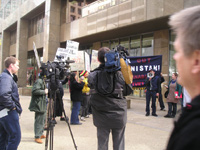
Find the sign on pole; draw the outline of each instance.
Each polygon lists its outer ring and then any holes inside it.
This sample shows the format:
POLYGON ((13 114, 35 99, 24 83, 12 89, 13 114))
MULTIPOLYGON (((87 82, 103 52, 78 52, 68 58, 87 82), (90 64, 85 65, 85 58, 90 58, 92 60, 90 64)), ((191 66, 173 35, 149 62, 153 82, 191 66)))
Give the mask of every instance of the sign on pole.
POLYGON ((93 70, 99 66, 98 57, 98 50, 92 50, 91 64, 91 70, 93 70))
POLYGON ((41 66, 38 54, 35 43, 33 41, 33 48, 36 59, 38 67, 39 69, 41 66))
POLYGON ((79 43, 74 41, 67 40, 66 46, 66 50, 69 56, 72 57, 70 56, 74 57, 75 56, 76 58, 78 51, 79 43))
POLYGON ((89 72, 90 72, 90 56, 87 52, 83 53, 85 54, 85 70, 89 72))

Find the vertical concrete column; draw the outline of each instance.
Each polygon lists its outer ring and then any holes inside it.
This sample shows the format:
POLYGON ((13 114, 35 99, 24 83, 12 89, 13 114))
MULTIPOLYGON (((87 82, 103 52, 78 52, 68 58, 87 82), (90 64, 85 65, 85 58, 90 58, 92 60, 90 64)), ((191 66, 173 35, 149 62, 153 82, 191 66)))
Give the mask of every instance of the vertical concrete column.
POLYGON ((58 47, 60 47, 60 22, 61 4, 61 0, 46 0, 45 5, 45 19, 44 36, 44 41, 43 58, 43 62, 52 61, 54 60, 56 52, 58 47))
POLYGON ((7 31, 4 30, 2 34, 2 40, 1 55, 0 53, 1 57, 0 68, 0 72, 4 71, 2 70, 5 69, 4 62, 5 58, 9 56, 10 50, 10 33, 11 32, 7 31))
POLYGON ((27 58, 28 42, 28 20, 20 19, 17 24, 16 47, 16 58, 20 60, 19 66, 20 68, 18 72, 18 86, 20 87, 24 87, 26 86, 27 70, 27 58))

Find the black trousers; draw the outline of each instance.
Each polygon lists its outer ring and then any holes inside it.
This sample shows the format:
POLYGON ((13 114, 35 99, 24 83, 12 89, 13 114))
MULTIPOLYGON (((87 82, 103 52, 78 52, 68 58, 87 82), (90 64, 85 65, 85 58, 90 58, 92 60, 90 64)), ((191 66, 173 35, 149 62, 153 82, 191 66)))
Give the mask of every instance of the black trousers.
POLYGON ((168 102, 168 115, 173 116, 175 116, 177 111, 177 103, 168 102))
POLYGON ((146 113, 150 113, 150 108, 149 107, 151 106, 149 106, 151 98, 152 98, 152 106, 151 104, 152 108, 152 114, 155 114, 156 112, 156 91, 153 91, 147 90, 146 95, 146 113))
POLYGON ((161 92, 159 93, 159 97, 158 101, 159 99, 160 108, 163 109, 165 108, 163 100, 163 96, 161 92))

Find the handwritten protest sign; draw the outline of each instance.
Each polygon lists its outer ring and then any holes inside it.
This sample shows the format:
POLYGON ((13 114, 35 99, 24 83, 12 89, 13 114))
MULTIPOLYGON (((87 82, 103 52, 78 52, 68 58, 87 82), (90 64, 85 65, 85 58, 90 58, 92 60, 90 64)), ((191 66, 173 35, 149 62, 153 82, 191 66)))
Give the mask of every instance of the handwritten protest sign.
POLYGON ((92 50, 91 64, 91 70, 93 70, 99 66, 99 63, 97 57, 98 59, 98 50, 92 50))

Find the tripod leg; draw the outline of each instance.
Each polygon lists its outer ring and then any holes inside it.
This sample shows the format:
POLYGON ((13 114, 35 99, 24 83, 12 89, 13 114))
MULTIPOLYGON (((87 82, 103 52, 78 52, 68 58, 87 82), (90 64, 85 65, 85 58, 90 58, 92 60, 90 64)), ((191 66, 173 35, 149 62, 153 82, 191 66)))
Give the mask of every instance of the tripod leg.
POLYGON ((62 107, 62 111, 64 115, 65 120, 68 126, 72 139, 75 149, 77 150, 77 146, 75 142, 71 128, 69 123, 69 119, 66 115, 64 108, 64 103, 62 106, 62 100, 60 95, 60 91, 56 92, 58 93, 58 96, 60 104, 62 107))

